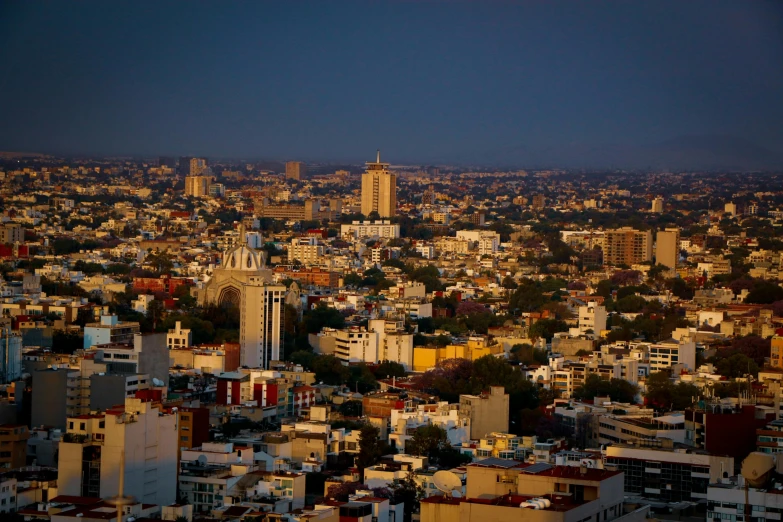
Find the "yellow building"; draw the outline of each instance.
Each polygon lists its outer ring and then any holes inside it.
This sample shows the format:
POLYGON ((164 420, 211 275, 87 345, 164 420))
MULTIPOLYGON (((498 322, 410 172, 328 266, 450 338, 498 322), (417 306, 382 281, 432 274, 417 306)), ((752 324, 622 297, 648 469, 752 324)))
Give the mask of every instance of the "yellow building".
POLYGON ((503 345, 499 343, 490 345, 487 337, 480 337, 471 337, 466 344, 452 345, 448 345, 444 347, 415 347, 413 358, 413 371, 417 372, 424 371, 436 366, 440 362, 444 360, 458 358, 468 359, 473 361, 487 355, 500 355, 504 353, 503 345))
POLYGON ((381 218, 394 217, 396 210, 396 174, 389 171, 390 163, 381 163, 380 158, 380 152, 378 151, 376 162, 367 162, 367 171, 362 175, 361 194, 361 210, 363 215, 368 216, 373 212, 377 212, 381 218))
POLYGON ((771 343, 771 347, 770 366, 777 368, 783 368, 783 336, 777 336, 777 335, 772 338, 771 343))

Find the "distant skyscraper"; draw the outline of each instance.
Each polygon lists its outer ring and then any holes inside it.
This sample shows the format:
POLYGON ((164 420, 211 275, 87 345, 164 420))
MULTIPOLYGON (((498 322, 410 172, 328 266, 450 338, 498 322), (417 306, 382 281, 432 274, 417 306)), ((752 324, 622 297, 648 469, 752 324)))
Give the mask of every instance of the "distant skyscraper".
POLYGON ((662 197, 657 197, 653 199, 651 208, 651 212, 656 213, 662 213, 664 209, 664 202, 662 197))
POLYGON ((190 165, 189 174, 192 176, 198 176, 208 169, 208 161, 203 158, 192 158, 190 161, 190 165))
POLYGON ((210 185, 209 178, 205 176, 199 176, 187 176, 185 179, 185 196, 190 197, 203 197, 207 195, 209 190, 210 185))
POLYGON ((291 161, 286 163, 286 179, 300 180, 305 177, 306 173, 306 167, 305 163, 297 161, 291 161))
POLYGON ((618 229, 606 231, 604 237, 603 255, 604 259, 604 264, 613 266, 622 265, 631 265, 652 260, 652 235, 650 231, 641 231, 628 227, 618 229))
POLYGON ((546 203, 546 199, 544 195, 542 194, 537 194, 533 196, 532 201, 532 205, 533 209, 540 210, 544 208, 546 203))
POLYGON ((361 206, 362 214, 367 216, 374 211, 378 213, 381 218, 394 217, 396 210, 396 175, 388 170, 390 163, 381 163, 380 158, 380 151, 378 151, 376 162, 367 162, 367 171, 362 175, 361 198, 361 206))
POLYGON ((657 232, 656 239, 656 263, 666 266, 672 269, 676 268, 679 255, 680 230, 677 228, 667 228, 666 230, 657 232))
POLYGON ((180 156, 178 162, 178 173, 181 175, 186 176, 190 175, 190 163, 193 158, 189 156, 180 156))

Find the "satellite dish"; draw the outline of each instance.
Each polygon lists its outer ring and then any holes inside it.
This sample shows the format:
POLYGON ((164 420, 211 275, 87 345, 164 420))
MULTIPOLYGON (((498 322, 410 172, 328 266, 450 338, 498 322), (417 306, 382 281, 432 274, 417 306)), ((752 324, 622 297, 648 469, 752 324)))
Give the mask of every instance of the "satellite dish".
POLYGON ((164 386, 165 384, 162 380, 155 378, 153 378, 152 381, 154 386, 164 386))
POLYGON ((455 474, 449 471, 438 471, 433 476, 433 483, 436 488, 441 491, 447 496, 457 497, 461 496, 462 482, 460 478, 455 474), (457 490, 456 496, 453 491, 457 490))
POLYGON ((199 466, 206 466, 208 462, 208 460, 206 456, 205 455, 201 455, 197 458, 197 462, 199 466))
POLYGON ((775 468, 774 459, 772 455, 759 452, 753 452, 742 462, 741 472, 742 476, 746 479, 749 485, 753 487, 758 487, 762 486, 767 482, 770 472, 775 468))

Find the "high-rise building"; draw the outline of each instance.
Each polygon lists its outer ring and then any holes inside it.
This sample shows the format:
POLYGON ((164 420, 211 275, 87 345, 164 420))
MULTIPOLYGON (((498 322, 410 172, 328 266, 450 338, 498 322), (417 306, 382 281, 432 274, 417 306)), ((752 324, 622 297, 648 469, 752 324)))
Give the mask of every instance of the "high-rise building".
POLYGON ((640 231, 629 227, 612 230, 607 230, 604 235, 604 243, 603 250, 604 264, 609 265, 629 265, 646 262, 652 260, 652 235, 650 231, 640 231))
POLYGON ((260 279, 256 282, 252 281, 244 289, 244 297, 240 307, 240 357, 241 365, 253 368, 268 368, 271 360, 282 360, 282 326, 284 318, 284 304, 287 288, 283 285, 271 285, 260 279))
POLYGON ((203 197, 208 194, 210 185, 208 176, 187 176, 185 179, 185 196, 190 197, 203 197))
POLYGON ((198 176, 208 169, 208 161, 203 158, 191 158, 190 161, 189 176, 198 176))
POLYGON ((653 199, 651 207, 651 212, 656 213, 662 213, 664 209, 664 205, 663 198, 661 197, 657 197, 653 199))
POLYGON ((381 163, 380 158, 380 151, 378 151, 376 162, 367 162, 367 171, 362 175, 361 198, 361 210, 363 215, 368 216, 373 212, 377 212, 381 218, 394 216, 396 211, 396 175, 388 170, 390 163, 381 163))
POLYGON ((149 504, 167 505, 176 501, 178 431, 175 414, 165 413, 158 404, 135 398, 127 398, 123 405, 109 409, 105 413, 70 417, 67 421, 67 431, 59 445, 58 480, 59 495, 67 495, 105 498, 118 495, 121 469, 124 476, 124 494, 149 504))
POLYGON ((306 167, 305 163, 297 161, 291 161, 286 163, 286 178, 294 180, 300 180, 305 177, 306 173, 306 167))
POLYGON ((680 230, 677 228, 669 228, 657 232, 656 239, 656 264, 660 264, 672 269, 676 269, 679 253, 680 230))
POLYGON ((532 201, 532 208, 537 210, 541 210, 545 207, 546 203, 546 199, 544 195, 542 194, 537 194, 533 196, 532 201))
POLYGON ((190 163, 193 157, 187 156, 181 156, 178 160, 178 173, 181 175, 186 176, 190 175, 190 163))

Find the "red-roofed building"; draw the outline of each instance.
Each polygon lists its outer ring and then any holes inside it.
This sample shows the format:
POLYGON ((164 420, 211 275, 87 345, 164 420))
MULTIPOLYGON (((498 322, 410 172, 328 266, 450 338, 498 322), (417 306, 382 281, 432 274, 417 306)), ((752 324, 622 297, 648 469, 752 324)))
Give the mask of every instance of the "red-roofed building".
POLYGON ((163 275, 158 278, 135 277, 133 281, 133 290, 138 292, 147 293, 154 293, 159 292, 173 295, 177 288, 184 285, 189 286, 193 284, 189 278, 174 277, 167 275, 163 275))

